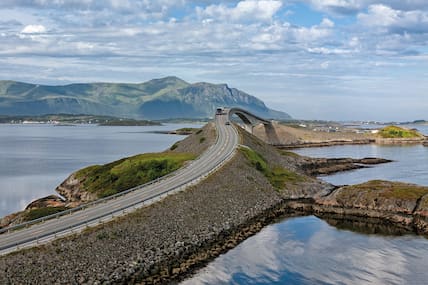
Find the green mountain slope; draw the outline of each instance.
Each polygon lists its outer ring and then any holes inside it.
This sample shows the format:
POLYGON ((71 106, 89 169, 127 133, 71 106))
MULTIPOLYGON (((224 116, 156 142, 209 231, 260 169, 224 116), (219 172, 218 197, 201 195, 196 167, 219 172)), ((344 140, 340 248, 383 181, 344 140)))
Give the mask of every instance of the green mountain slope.
POLYGON ((66 114, 79 114, 106 115, 150 119, 191 118, 204 118, 212 116, 216 107, 221 106, 246 108, 264 117, 279 119, 290 119, 289 115, 285 113, 271 110, 266 107, 262 101, 235 88, 230 88, 225 84, 196 83, 190 84, 176 77, 166 77, 159 79, 154 79, 140 84, 106 83, 73 84, 61 86, 52 86, 40 85, 11 81, 0 81, 0 115, 37 115, 61 113, 66 114))

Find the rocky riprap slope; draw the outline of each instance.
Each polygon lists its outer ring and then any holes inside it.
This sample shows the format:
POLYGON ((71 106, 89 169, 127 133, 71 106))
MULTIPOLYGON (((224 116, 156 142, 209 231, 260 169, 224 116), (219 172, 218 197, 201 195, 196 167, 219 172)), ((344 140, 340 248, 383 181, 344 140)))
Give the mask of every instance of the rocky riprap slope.
MULTIPOLYGON (((376 217, 392 223, 403 224, 403 220, 389 217, 395 214, 406 219, 411 216, 414 225, 419 220, 419 228, 427 233, 426 220, 428 208, 427 188, 411 185, 393 185, 382 182, 367 185, 336 187, 306 175, 307 169, 301 168, 308 160, 292 153, 280 152, 245 132, 240 130, 241 142, 248 149, 262 157, 270 169, 279 169, 290 177, 282 177, 284 184, 280 189, 274 186, 267 175, 259 165, 253 163, 241 149, 234 158, 219 170, 197 185, 177 194, 169 196, 161 201, 112 222, 87 230, 82 233, 35 248, 14 253, 0 258, 0 284, 32 283, 37 284, 156 284, 165 283, 182 278, 212 258, 233 247, 242 240, 258 231, 265 225, 285 213, 294 214, 334 214, 345 220, 351 217, 376 217), (415 194, 401 196, 403 187, 415 194)), ((182 151, 187 148, 187 144, 197 144, 200 139, 190 137, 173 148, 182 151)))
MULTIPOLYGON (((34 211, 46 210, 46 214, 51 214, 55 207, 59 211, 65 209, 73 208, 85 203, 98 199, 98 194, 83 190, 82 183, 82 179, 78 179, 76 176, 77 170, 64 180, 55 190, 62 198, 56 195, 52 195, 38 199, 32 202, 22 211, 10 214, 0 219, 0 228, 11 226, 27 221, 30 217, 34 216, 34 211)), ((178 153, 189 153, 195 156, 198 156, 205 151, 208 147, 214 143, 216 139, 216 135, 214 123, 208 123, 203 128, 196 130, 190 135, 183 140, 174 144, 172 147, 163 153, 173 152, 178 153)), ((43 215, 39 213, 38 217, 43 215)))
MULTIPOLYGON (((133 283, 137 281, 145 283, 157 283, 181 276, 191 271, 194 267, 232 247, 241 240, 255 232, 284 210, 281 206, 286 197, 308 197, 318 193, 327 193, 332 189, 329 185, 310 177, 299 187, 290 184, 294 190, 290 192, 275 190, 264 175, 248 162, 242 153, 238 152, 234 158, 222 168, 197 185, 183 192, 170 196, 155 204, 138 210, 134 213, 93 229, 89 229, 82 234, 63 239, 35 248, 14 253, 0 258, 0 284, 31 282, 35 284, 68 284, 87 283, 92 284, 133 283)), ((272 165, 288 165, 290 170, 298 170, 295 164, 296 157, 282 156, 273 148, 241 131, 243 143, 257 151, 272 165)), ((185 141, 179 143, 176 149, 185 148, 185 141)))

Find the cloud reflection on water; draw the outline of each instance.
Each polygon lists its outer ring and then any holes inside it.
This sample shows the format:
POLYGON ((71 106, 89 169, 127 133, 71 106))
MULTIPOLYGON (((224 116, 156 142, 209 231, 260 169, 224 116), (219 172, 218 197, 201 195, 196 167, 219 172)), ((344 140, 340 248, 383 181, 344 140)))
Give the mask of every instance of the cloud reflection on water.
POLYGON ((315 217, 300 217, 288 219, 265 228, 258 234, 248 239, 234 249, 216 259, 201 270, 192 278, 183 282, 184 285, 193 284, 423 284, 428 278, 428 273, 424 267, 428 262, 428 240, 420 237, 414 236, 390 237, 359 234, 354 232, 338 230, 325 222, 315 217))

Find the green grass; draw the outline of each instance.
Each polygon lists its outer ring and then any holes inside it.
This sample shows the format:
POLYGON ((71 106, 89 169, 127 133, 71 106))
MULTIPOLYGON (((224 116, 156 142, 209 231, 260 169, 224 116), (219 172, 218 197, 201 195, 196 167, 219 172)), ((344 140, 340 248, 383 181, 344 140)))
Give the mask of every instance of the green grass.
POLYGON ((205 137, 201 137, 199 140, 200 143, 202 143, 207 139, 205 137))
POLYGON ((81 190, 97 194, 98 197, 106 197, 128 189, 148 182, 172 172, 181 167, 185 161, 195 159, 194 155, 186 153, 148 153, 122 159, 105 165, 95 165, 79 170, 76 174, 76 178, 80 180, 83 189, 81 190))
POLYGON ((297 154, 297 153, 289 151, 281 150, 279 150, 280 154, 286 156, 295 157, 296 157, 296 158, 301 156, 297 154))
POLYGON ((157 126, 161 125, 160 123, 146 120, 142 120, 124 119, 117 119, 115 120, 110 120, 103 122, 98 125, 103 126, 157 126))
POLYGON ((194 128, 186 127, 185 128, 181 128, 176 130, 176 132, 181 133, 179 132, 188 133, 192 133, 198 130, 198 128, 194 128))
POLYGON ((420 186, 412 184, 398 182, 394 182, 378 180, 373 180, 365 183, 354 185, 349 186, 345 187, 346 193, 366 192, 370 196, 374 197, 378 195, 387 198, 392 198, 404 200, 416 200, 428 193, 428 187, 420 186))
POLYGON ((279 166, 271 167, 261 155, 255 151, 249 148, 241 147, 240 150, 244 155, 257 170, 263 173, 273 187, 278 190, 282 189, 288 184, 295 184, 306 181, 305 177, 292 171, 291 171, 279 166))
POLYGON ((177 142, 173 144, 170 148, 171 151, 175 150, 178 146, 178 143, 177 142))
POLYGON ((383 138, 421 138, 422 136, 420 133, 414 130, 407 129, 395 126, 387 126, 379 131, 379 135, 383 138))
POLYGON ((36 219, 53 214, 67 210, 67 208, 65 207, 44 207, 46 208, 33 209, 28 211, 24 213, 23 218, 24 221, 30 221, 36 219))

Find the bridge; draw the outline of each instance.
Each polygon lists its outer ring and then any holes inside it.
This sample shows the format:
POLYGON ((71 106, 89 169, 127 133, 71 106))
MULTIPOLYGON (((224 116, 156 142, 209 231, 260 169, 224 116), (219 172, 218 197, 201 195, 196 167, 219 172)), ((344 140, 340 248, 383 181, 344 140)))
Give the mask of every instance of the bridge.
POLYGON ((229 120, 233 115, 236 115, 242 120, 245 125, 253 126, 259 123, 261 123, 265 125, 271 125, 271 121, 265 119, 251 113, 250 112, 240 108, 233 107, 233 108, 228 109, 229 120))
POLYGON ((0 255, 6 254, 24 248, 32 247, 74 233, 79 232, 90 226, 94 226, 111 220, 118 216, 124 215, 138 208, 155 202, 169 195, 183 190, 187 187, 197 183, 218 169, 233 157, 239 143, 239 137, 235 126, 229 123, 231 117, 234 113, 241 118, 245 124, 253 124, 258 121, 266 125, 271 123, 241 108, 232 108, 219 115, 216 115, 215 122, 217 133, 217 141, 198 158, 188 165, 161 179, 120 193, 111 197, 104 198, 68 211, 48 217, 49 219, 42 218, 42 221, 30 222, 0 230, 0 255))
POLYGON ((263 118, 253 114, 245 109, 233 107, 228 110, 229 121, 234 114, 239 117, 243 121, 243 126, 249 133, 253 134, 253 128, 259 124, 263 124, 266 137, 266 143, 272 144, 276 144, 279 140, 278 136, 272 123, 272 121, 267 120, 263 118))

